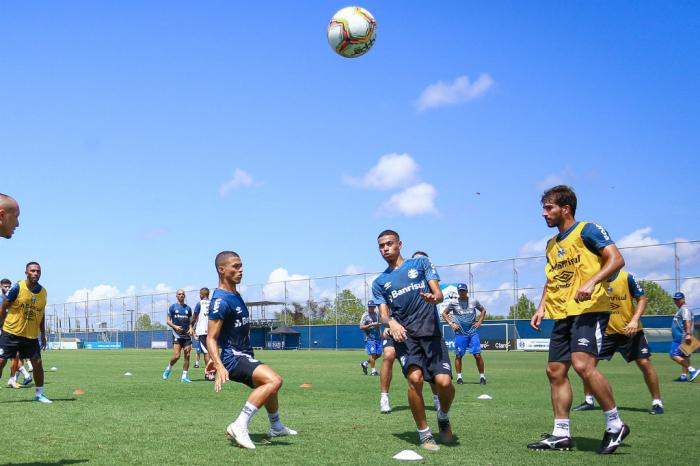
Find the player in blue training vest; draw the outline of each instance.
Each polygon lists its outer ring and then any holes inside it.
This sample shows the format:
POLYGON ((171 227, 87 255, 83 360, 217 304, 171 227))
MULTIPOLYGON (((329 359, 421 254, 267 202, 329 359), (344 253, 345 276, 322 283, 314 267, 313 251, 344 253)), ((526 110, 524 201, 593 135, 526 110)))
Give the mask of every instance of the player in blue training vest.
POLYGON ((214 290, 209 307, 209 322, 207 338, 207 348, 209 349, 210 361, 206 368, 207 372, 215 371, 214 390, 219 393, 223 384, 229 380, 245 384, 253 389, 237 419, 226 428, 227 435, 243 448, 255 449, 255 445, 251 440, 248 433, 249 420, 264 405, 267 411, 270 424, 269 437, 297 435, 297 432, 287 427, 281 422, 279 412, 278 393, 284 380, 270 367, 255 359, 249 336, 250 328, 250 316, 246 305, 237 289, 243 277, 243 265, 239 255, 232 251, 223 251, 216 256, 215 263, 219 279, 218 288, 214 290))
POLYGON ((691 382, 697 378, 700 374, 700 370, 693 367, 690 363, 690 355, 686 356, 680 349, 681 345, 684 343, 690 344, 692 340, 693 314, 686 306, 685 296, 683 292, 678 292, 673 295, 674 302, 678 309, 672 321, 672 340, 671 349, 669 354, 672 360, 682 367, 682 375, 673 381, 679 382, 691 382))
POLYGON ((435 451, 439 449, 427 423, 422 393, 423 381, 434 382, 442 409, 438 411, 438 424, 443 443, 452 442, 452 435, 449 414, 454 395, 449 354, 441 333, 436 305, 444 299, 439 284, 439 276, 427 256, 405 260, 401 255, 402 243, 398 234, 391 230, 384 230, 377 238, 379 250, 388 265, 387 269, 374 280, 372 287, 374 301, 380 306, 380 320, 389 327, 389 332, 394 340, 396 354, 408 383, 408 400, 419 434, 422 448, 435 451))
POLYGON ((166 322, 168 326, 172 329, 173 341, 173 355, 162 376, 163 380, 167 380, 174 364, 179 360, 181 354, 184 350, 183 370, 180 382, 187 383, 191 382, 188 376, 188 372, 190 360, 190 355, 192 342, 191 338, 194 332, 191 323, 193 315, 192 309, 185 302, 185 291, 181 289, 176 292, 177 303, 172 304, 168 311, 166 322))
POLYGON ((371 376, 377 376, 376 361, 382 352, 381 330, 376 311, 376 304, 371 299, 367 304, 367 311, 362 316, 360 320, 359 327, 365 334, 365 347, 368 357, 367 361, 362 361, 360 364, 364 374, 367 375, 368 371, 368 365, 371 369, 371 376))

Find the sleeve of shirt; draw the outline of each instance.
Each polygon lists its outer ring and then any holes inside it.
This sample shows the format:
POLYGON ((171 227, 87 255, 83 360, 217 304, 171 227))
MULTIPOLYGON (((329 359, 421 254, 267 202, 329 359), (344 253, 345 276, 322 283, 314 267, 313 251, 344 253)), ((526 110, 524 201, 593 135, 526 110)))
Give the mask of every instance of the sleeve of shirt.
POLYGON ((226 301, 220 298, 212 299, 210 304, 209 315, 209 320, 223 320, 229 311, 229 307, 226 301))
POLYGON ((174 315, 174 304, 171 304, 168 310, 167 315, 172 319, 174 315))
POLYGON ((628 272, 628 287, 632 296, 635 298, 639 298, 645 294, 644 290, 639 284, 632 274, 628 272))
POLYGON ((366 312, 361 317, 359 325, 367 325, 368 322, 367 321, 369 317, 366 312))
POLYGON ((484 308, 480 302, 478 300, 474 300, 474 305, 477 310, 482 311, 484 308))
POLYGON ((587 248, 596 255, 599 255, 599 251, 605 247, 614 243, 606 229, 595 223, 587 223, 584 227, 581 232, 582 239, 587 248))
POLYGON ((427 281, 434 280, 440 281, 440 278, 434 266, 428 257, 420 257, 419 262, 422 266, 425 277, 427 281))
POLYGON ((682 315, 682 319, 685 321, 691 321, 693 320, 693 316, 689 309, 687 308, 683 308, 682 315))
POLYGON ((9 303, 13 302, 17 299, 19 292, 19 284, 15 283, 8 291, 5 297, 9 303))
POLYGON ((377 279, 375 279, 372 284, 372 287, 373 299, 377 305, 383 304, 387 304, 387 303, 383 294, 382 286, 379 284, 377 279))
POLYGON ((201 310, 201 304, 199 303, 197 303, 194 309, 194 314, 199 314, 201 310))

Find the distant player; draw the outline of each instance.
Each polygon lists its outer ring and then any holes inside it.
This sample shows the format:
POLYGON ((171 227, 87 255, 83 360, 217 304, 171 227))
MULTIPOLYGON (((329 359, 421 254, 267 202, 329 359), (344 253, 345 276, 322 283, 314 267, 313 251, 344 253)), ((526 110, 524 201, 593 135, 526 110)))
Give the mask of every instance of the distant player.
POLYGON ((44 394, 44 373, 41 355, 41 349, 45 349, 47 340, 44 315, 46 303, 46 290, 38 283, 41 276, 41 266, 36 262, 29 262, 25 268, 26 280, 21 280, 12 286, 5 297, 0 314, 0 320, 3 324, 0 339, 0 377, 7 360, 14 359, 18 353, 20 358, 29 358, 32 362, 34 369, 36 392, 35 400, 43 403, 52 403, 44 394))
POLYGON ((368 372, 368 366, 371 367, 371 376, 377 376, 378 374, 375 366, 377 358, 382 354, 381 329, 381 325, 378 321, 378 316, 376 312, 376 304, 371 299, 367 304, 367 311, 362 315, 359 327, 365 334, 365 348, 368 356, 367 360, 360 363, 362 370, 366 376, 368 372))
POLYGON ((575 221, 577 197, 569 186, 555 186, 542 195, 543 216, 548 226, 558 228, 558 234, 548 241, 546 248, 546 280, 541 301, 531 320, 531 326, 538 332, 546 311, 555 322, 551 335, 547 373, 550 382, 552 403, 554 414, 554 429, 551 435, 545 435, 541 441, 529 444, 527 448, 539 450, 570 450, 573 445, 571 437, 569 416, 573 396, 568 374, 571 365, 588 386, 604 411, 606 430, 598 454, 612 454, 631 430, 620 418, 609 382, 597 368, 597 358, 601 351, 602 339, 610 314, 610 300, 607 294, 605 281, 624 266, 624 259, 606 230, 597 224, 575 221))
MULTIPOLYGON (((7 384, 10 387, 18 389, 22 387, 17 381, 18 373, 22 374, 24 378, 22 384, 26 386, 32 382, 32 377, 24 366, 25 362, 24 360, 19 358, 19 353, 13 360, 11 366, 11 374, 7 384)), ((2 301, 4 301, 7 294, 10 289, 12 284, 10 280, 4 277, 0 282, 0 289, 2 293, 2 301)), ((31 369, 31 364, 28 359, 29 366, 31 369)))
MULTIPOLYGON (((204 354, 205 366, 208 365, 210 358, 206 342, 208 330, 208 321, 210 300, 209 299, 210 290, 205 287, 200 289, 200 300, 196 305, 194 311, 194 316, 192 324, 195 332, 194 338, 199 342, 199 350, 204 354)), ((208 380, 213 380, 214 378, 213 374, 205 372, 205 378, 208 380)))
POLYGON ((210 359, 207 370, 216 372, 214 388, 216 392, 220 391, 224 383, 230 380, 247 385, 253 389, 237 419, 226 428, 227 435, 235 440, 238 445, 244 448, 256 449, 248 434, 248 425, 253 415, 264 405, 267 411, 270 424, 269 437, 297 435, 297 432, 287 427, 281 422, 279 413, 278 394, 283 382, 282 378, 270 367, 255 359, 249 336, 249 312, 246 305, 237 289, 243 277, 243 265, 238 254, 231 251, 223 251, 216 256, 215 263, 219 279, 218 288, 214 290, 210 306, 207 343, 210 359))
POLYGON ((443 443, 450 443, 452 439, 449 411, 455 394, 453 386, 449 354, 441 333, 436 305, 444 299, 439 284, 439 276, 428 258, 424 256, 406 260, 400 254, 402 245, 399 235, 395 231, 385 230, 377 236, 379 251, 388 265, 387 269, 374 280, 372 287, 374 300, 380 306, 380 320, 387 326, 394 341, 396 354, 408 383, 408 400, 423 448, 434 451, 439 449, 427 423, 422 392, 424 380, 435 383, 438 392, 441 408, 438 412, 438 425, 443 443))
POLYGON ((678 292, 673 295, 674 301, 678 309, 677 313, 674 315, 672 323, 672 339, 670 354, 671 359, 682 367, 682 374, 674 381, 679 382, 685 382, 694 381, 700 374, 700 370, 693 367, 690 363, 690 356, 686 356, 679 348, 684 343, 690 343, 693 329, 693 314, 685 305, 685 296, 682 292, 678 292))
POLYGON ((462 371, 462 358, 467 350, 474 356, 477 368, 479 372, 481 385, 486 385, 486 380, 483 359, 481 355, 481 345, 478 331, 486 315, 486 310, 477 299, 470 300, 466 283, 461 283, 457 285, 458 295, 450 299, 442 314, 443 318, 453 329, 455 333, 455 366, 457 373, 457 384, 463 384, 462 371))
MULTIPOLYGON (((608 279, 608 294, 610 298, 612 310, 598 358, 602 359, 611 360, 617 350, 627 362, 635 361, 642 372, 652 398, 652 407, 649 413, 656 415, 665 413, 661 399, 658 377, 650 359, 651 353, 640 320, 645 310, 648 300, 643 290, 632 274, 622 270, 608 279), (637 301, 635 306, 633 300, 637 301)), ((572 410, 577 411, 582 411, 594 409, 594 399, 588 384, 584 380, 585 401, 572 410)))
POLYGON ((173 355, 169 363, 162 376, 163 380, 167 380, 174 364, 178 361, 182 352, 184 351, 183 371, 180 382, 187 383, 191 382, 188 376, 193 331, 191 320, 193 315, 192 309, 185 302, 185 291, 181 289, 176 292, 176 297, 178 302, 171 305, 168 311, 166 323, 172 330, 173 336, 173 355))

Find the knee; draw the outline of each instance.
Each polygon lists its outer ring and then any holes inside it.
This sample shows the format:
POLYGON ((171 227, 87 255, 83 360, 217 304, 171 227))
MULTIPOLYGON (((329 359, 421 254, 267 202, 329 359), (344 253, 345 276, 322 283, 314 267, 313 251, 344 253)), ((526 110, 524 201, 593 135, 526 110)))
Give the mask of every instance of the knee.
POLYGON ((423 376, 421 372, 416 370, 409 374, 408 378, 407 378, 409 385, 409 387, 414 389, 420 387, 422 387, 424 380, 423 376))
POLYGON ((278 392, 281 388, 283 384, 283 379, 280 375, 276 374, 273 375, 275 376, 271 376, 269 382, 270 386, 274 389, 275 392, 278 392))
POLYGON ((563 380, 564 378, 565 371, 562 369, 558 367, 554 367, 550 365, 551 366, 547 366, 546 371, 547 376, 551 382, 557 382, 563 380))
POLYGON ((452 384, 451 377, 450 377, 446 375, 444 376, 436 376, 433 382, 433 384, 437 387, 441 389, 449 388, 452 384))

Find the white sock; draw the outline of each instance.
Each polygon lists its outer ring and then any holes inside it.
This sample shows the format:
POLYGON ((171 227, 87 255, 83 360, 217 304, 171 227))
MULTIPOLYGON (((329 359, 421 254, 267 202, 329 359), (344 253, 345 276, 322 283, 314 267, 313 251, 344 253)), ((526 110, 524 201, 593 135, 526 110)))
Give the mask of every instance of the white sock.
POLYGON ((485 378, 485 374, 484 373, 480 373, 480 378, 485 378))
POLYGON ((172 369, 172 365, 170 363, 166 368, 167 371, 170 371, 172 369))
POLYGON ((33 367, 31 361, 27 361, 27 367, 29 371, 33 371, 33 367))
POLYGON ((562 437, 570 437, 570 419, 554 419, 554 428, 552 434, 553 436, 562 437))
POLYGON ((16 382, 17 377, 17 373, 15 373, 15 375, 9 377, 8 382, 16 382))
POLYGON ((442 420, 449 419, 450 415, 450 412, 444 413, 441 408, 438 411, 438 418, 442 420))
POLYGON ((592 405, 594 404, 594 397, 591 395, 586 395, 585 398, 585 402, 592 405))
POLYGON ((605 411, 604 413, 606 420, 606 431, 614 433, 619 432, 622 428, 623 424, 619 416, 617 407, 615 407, 609 411, 605 411))
POLYGON ((462 373, 460 372, 461 373, 457 373, 457 378, 460 379, 462 378, 462 373))
POLYGON ((28 379, 30 376, 28 371, 23 367, 23 366, 19 368, 19 372, 22 374, 25 379, 28 379))
POLYGON ((689 366, 688 368, 689 372, 690 370, 691 372, 696 370, 693 366, 689 366))
POLYGON ((185 377, 186 379, 188 375, 188 371, 187 370, 183 370, 182 375, 183 380, 185 377))
POLYGON ((373 368, 371 371, 372 374, 376 374, 377 372, 376 368, 373 368))
POLYGON ((429 427, 425 427, 427 428, 423 430, 417 429, 417 430, 419 434, 419 437, 421 441, 425 440, 426 438, 432 435, 429 427))
POLYGON ((257 412, 258 408, 251 403, 250 402, 246 402, 239 415, 235 422, 238 425, 247 428, 250 420, 255 413, 257 412))
POLYGON ((44 390, 43 386, 41 387, 36 387, 36 396, 42 396, 44 394, 44 390))
POLYGON ((653 399, 652 404, 652 406, 659 406, 663 407, 662 401, 659 399, 653 399))
POLYGON ((389 400, 389 396, 388 393, 383 392, 379 394, 381 395, 380 396, 381 400, 385 400, 386 398, 387 402, 389 400))
POLYGON ((279 411, 278 411, 274 413, 268 413, 268 418, 270 422, 271 428, 277 431, 280 431, 284 429, 284 425, 281 422, 279 411))

